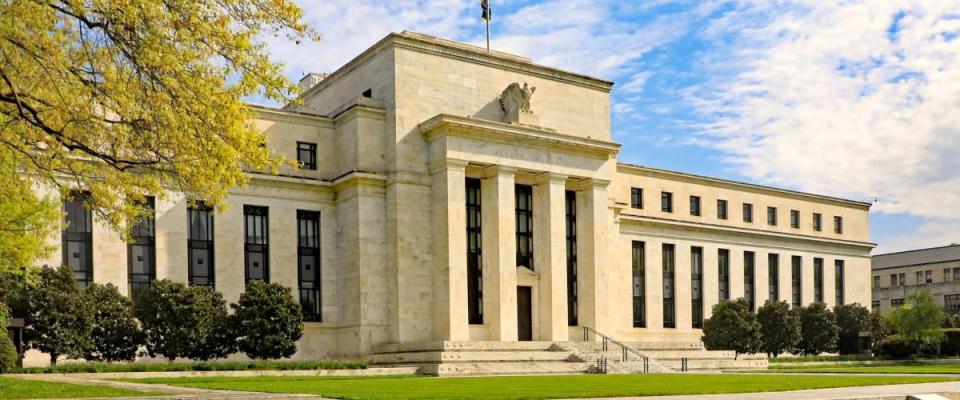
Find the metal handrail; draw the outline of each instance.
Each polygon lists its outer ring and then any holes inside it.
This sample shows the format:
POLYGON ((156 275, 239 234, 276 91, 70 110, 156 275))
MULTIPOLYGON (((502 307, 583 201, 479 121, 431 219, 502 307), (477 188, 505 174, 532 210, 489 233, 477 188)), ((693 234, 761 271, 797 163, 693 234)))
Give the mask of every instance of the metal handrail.
POLYGON ((622 361, 624 362, 629 361, 629 354, 632 354, 640 358, 644 363, 644 372, 648 372, 649 366, 649 358, 638 351, 588 326, 584 326, 584 341, 589 341, 589 336, 591 333, 602 338, 602 347, 603 351, 608 351, 608 343, 612 343, 620 347, 622 352, 622 361))

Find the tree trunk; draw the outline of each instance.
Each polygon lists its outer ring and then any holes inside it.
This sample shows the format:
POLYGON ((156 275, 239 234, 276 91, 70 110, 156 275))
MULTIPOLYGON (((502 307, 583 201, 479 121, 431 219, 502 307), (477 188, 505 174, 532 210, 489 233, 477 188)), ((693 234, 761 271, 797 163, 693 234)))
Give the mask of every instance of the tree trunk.
POLYGON ((58 360, 59 355, 55 353, 50 353, 50 361, 51 367, 55 367, 57 363, 57 358, 58 360))

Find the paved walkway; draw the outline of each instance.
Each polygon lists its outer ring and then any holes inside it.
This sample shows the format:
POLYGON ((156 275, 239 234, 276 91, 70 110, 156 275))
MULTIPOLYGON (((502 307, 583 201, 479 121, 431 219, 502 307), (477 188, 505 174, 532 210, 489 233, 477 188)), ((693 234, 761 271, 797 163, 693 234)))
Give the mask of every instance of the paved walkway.
MULTIPOLYGON (((669 396, 638 397, 626 398, 617 398, 617 400, 631 399, 646 400, 764 400, 772 399, 783 400, 872 399, 902 399, 909 395, 936 393, 960 393, 960 380, 951 382, 945 382, 893 385, 837 388, 793 391, 728 394, 669 396)), ((949 398, 958 398, 956 397, 945 396, 949 398)))

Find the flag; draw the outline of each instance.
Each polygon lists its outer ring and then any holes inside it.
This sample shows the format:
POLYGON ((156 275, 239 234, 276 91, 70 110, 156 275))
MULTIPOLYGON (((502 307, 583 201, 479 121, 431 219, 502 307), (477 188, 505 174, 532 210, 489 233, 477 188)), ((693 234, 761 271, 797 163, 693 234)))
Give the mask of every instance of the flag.
POLYGON ((488 21, 492 20, 492 13, 489 5, 489 1, 487 0, 481 0, 482 15, 482 19, 488 21))

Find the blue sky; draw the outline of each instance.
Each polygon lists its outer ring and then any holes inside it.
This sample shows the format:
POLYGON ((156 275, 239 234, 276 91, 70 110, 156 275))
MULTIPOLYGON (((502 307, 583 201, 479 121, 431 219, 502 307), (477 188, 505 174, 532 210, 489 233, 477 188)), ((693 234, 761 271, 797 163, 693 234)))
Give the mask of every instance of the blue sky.
MULTIPOLYGON (((861 200, 877 197, 871 217, 872 238, 881 252, 942 245, 960 241, 960 89, 960 2, 937 1, 883 2, 656 0, 629 2, 606 0, 494 0, 493 48, 531 57, 535 62, 616 81, 612 95, 614 139, 622 144, 621 161, 861 200)), ((328 0, 321 2, 300 0, 307 21, 325 36, 318 44, 269 43, 270 52, 287 65, 287 75, 293 80, 310 71, 330 72, 391 31, 411 30, 478 44, 483 42, 483 22, 479 17, 479 1, 416 1, 328 0)))

